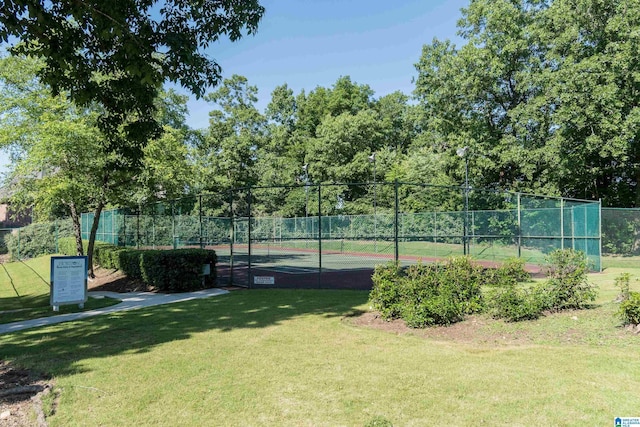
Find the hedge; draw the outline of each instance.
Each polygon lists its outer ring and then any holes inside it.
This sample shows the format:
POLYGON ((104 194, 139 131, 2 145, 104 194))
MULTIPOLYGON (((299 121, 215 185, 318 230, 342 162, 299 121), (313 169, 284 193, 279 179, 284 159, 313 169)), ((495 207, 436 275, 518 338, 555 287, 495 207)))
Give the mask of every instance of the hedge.
MULTIPOLYGON (((111 245, 103 242, 96 242, 93 259, 95 264, 105 268, 117 269, 123 271, 129 278, 138 279, 162 291, 177 292, 191 291, 216 286, 216 263, 217 259, 215 251, 200 249, 152 250, 139 250, 111 245), (202 276, 203 265, 210 264, 210 275, 202 276)), ((64 243, 59 245, 63 254, 75 255, 75 241, 66 238, 64 243)), ((83 243, 86 251, 86 242, 83 243)))
POLYGON ((4 241, 8 251, 13 259, 24 259, 33 258, 42 255, 56 253, 56 237, 58 241, 58 252, 59 250, 59 242, 68 236, 73 236, 73 226, 71 220, 60 220, 60 221, 41 223, 35 223, 15 230, 11 233, 4 236, 4 241))

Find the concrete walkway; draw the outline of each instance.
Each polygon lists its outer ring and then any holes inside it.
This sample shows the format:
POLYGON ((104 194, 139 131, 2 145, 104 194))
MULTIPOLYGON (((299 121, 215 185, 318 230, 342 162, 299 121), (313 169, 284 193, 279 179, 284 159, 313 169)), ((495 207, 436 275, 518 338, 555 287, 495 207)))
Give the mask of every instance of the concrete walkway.
POLYGON ((82 312, 56 315, 42 318, 4 324, 0 324, 0 335, 14 332, 26 329, 50 325, 70 321, 78 320, 94 316, 116 312, 136 309, 153 306, 210 297, 228 293, 228 291, 221 289, 207 289, 205 290, 185 293, 171 294, 161 294, 146 292, 133 292, 127 293, 105 292, 88 292, 89 297, 108 297, 123 300, 119 304, 99 309, 82 312))

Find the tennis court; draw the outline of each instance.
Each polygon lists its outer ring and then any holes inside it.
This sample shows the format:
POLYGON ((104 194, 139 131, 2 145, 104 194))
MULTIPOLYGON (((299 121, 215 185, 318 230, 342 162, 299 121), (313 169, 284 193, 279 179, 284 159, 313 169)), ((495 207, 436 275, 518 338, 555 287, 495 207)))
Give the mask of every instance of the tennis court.
MULTIPOLYGON (((370 289, 372 285, 371 277, 375 266, 394 261, 393 252, 384 253, 340 252, 329 249, 321 251, 301 248, 284 248, 279 245, 252 244, 250 256, 248 245, 234 245, 234 255, 232 260, 228 246, 212 246, 218 255, 218 279, 220 284, 230 284, 255 288, 320 288, 343 289, 370 289)), ((401 255, 397 261, 403 266, 419 263, 430 263, 443 260, 440 256, 435 257, 412 255, 401 255)), ((531 273, 540 272, 540 265, 529 263, 526 267, 531 273)), ((495 266, 501 262, 484 260, 477 262, 488 267, 495 266)))
MULTIPOLYGON (((219 255, 218 283, 251 287, 365 288, 371 287, 371 273, 376 265, 395 260, 403 265, 445 259, 452 256, 467 255, 486 265, 493 265, 515 257, 521 258, 533 269, 544 262, 547 255, 555 249, 573 248, 584 252, 596 272, 601 269, 601 207, 599 202, 498 191, 394 182, 376 184, 310 184, 303 186, 256 187, 236 189, 229 194, 207 194, 144 206, 136 211, 116 210, 102 212, 96 239, 119 245, 158 248, 203 247, 215 249, 219 255), (376 194, 375 203, 371 206, 360 204, 362 194, 376 194), (297 211, 281 211, 287 199, 299 204, 297 211)), ((82 214, 83 237, 87 238, 92 215, 82 214)))

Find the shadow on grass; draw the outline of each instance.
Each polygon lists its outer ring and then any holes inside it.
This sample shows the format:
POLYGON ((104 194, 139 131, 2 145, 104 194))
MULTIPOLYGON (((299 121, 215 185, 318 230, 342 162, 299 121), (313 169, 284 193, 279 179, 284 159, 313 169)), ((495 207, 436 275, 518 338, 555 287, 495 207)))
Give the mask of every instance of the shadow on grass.
POLYGON ((37 295, 24 295, 8 297, 4 298, 0 298, 0 311, 4 311, 21 309, 28 308, 36 308, 46 306, 48 306, 50 297, 49 294, 41 294, 37 295))
POLYGON ((227 295, 94 317, 84 320, 0 336, 0 360, 7 359, 16 361, 20 365, 59 376, 70 375, 84 371, 81 361, 88 358, 107 358, 125 353, 145 353, 163 343, 179 340, 188 340, 192 334, 208 331, 227 332, 242 328, 258 329, 276 325, 293 318, 306 315, 318 315, 324 317, 341 317, 355 314, 357 306, 364 304, 368 298, 368 293, 361 291, 277 290, 253 290, 249 291, 237 291, 227 295))

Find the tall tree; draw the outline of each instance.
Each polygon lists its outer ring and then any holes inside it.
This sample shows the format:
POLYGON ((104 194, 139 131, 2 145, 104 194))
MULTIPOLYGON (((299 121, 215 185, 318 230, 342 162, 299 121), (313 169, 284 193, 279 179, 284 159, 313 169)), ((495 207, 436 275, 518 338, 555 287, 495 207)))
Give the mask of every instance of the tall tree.
POLYGON ((198 148, 198 163, 199 179, 202 189, 211 191, 224 192, 236 187, 242 187, 256 185, 258 177, 255 165, 257 158, 257 151, 263 144, 265 132, 265 119, 255 106, 257 99, 257 88, 250 85, 245 77, 234 75, 230 78, 225 80, 219 89, 207 95, 206 99, 218 108, 210 112, 209 127, 205 136, 198 148))
POLYGON ((96 103, 102 108, 98 125, 109 144, 109 149, 128 161, 127 167, 138 165, 142 155, 142 148, 149 139, 159 135, 161 128, 155 117, 155 99, 166 80, 181 84, 197 96, 203 95, 207 87, 218 83, 221 78, 220 66, 202 51, 224 35, 233 41, 241 38, 243 31, 254 34, 265 9, 255 0, 236 2, 217 0, 193 1, 171 0, 156 1, 136 0, 120 0, 115 2, 91 1, 6 0, 0 8, 0 40, 6 42, 19 40, 11 49, 12 53, 33 55, 44 59, 44 66, 39 73, 41 80, 52 88, 54 95, 63 91, 80 107, 96 103))
POLYGON ((459 23, 460 33, 467 43, 458 49, 448 42, 435 41, 424 47, 418 70, 415 94, 420 103, 423 116, 422 125, 432 136, 420 140, 431 140, 433 149, 447 152, 452 175, 460 181, 463 162, 455 157, 455 147, 470 146, 471 177, 476 186, 501 187, 584 198, 603 198, 605 204, 640 206, 640 161, 638 143, 640 126, 637 53, 640 49, 637 29, 640 24, 640 2, 636 0, 622 2, 614 0, 472 0, 459 23))
MULTIPOLYGON (((12 199, 19 204, 33 208, 37 217, 48 219, 62 211, 70 215, 73 221, 78 254, 83 253, 79 216, 81 212, 91 209, 99 215, 102 209, 108 201, 119 202, 117 195, 122 193, 131 181, 131 175, 123 171, 111 171, 107 166, 113 159, 97 126, 98 114, 95 110, 79 108, 69 102, 64 94, 53 97, 35 75, 41 66, 40 61, 30 58, 7 57, 0 59, 0 114, 5 118, 0 125, 0 144, 11 149, 13 153, 12 169, 8 179, 13 191, 12 199)), ((88 251, 90 260, 93 252, 88 251)))

